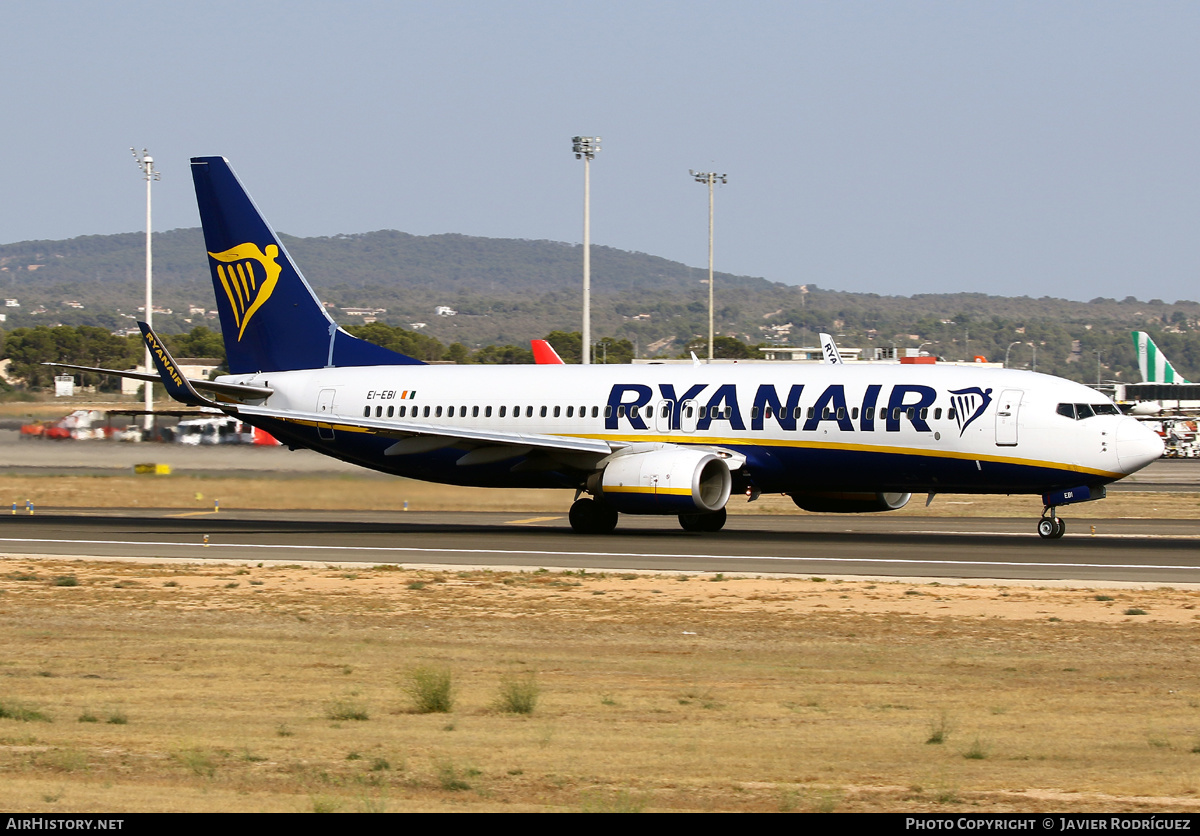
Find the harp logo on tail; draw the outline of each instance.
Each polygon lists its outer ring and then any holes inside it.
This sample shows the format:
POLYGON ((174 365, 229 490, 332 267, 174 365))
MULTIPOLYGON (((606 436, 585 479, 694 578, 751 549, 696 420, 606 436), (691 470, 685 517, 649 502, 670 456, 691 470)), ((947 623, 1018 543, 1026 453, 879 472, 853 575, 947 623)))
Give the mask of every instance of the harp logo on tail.
POLYGON ((270 297, 277 284, 282 268, 277 262, 279 251, 277 244, 268 244, 264 252, 256 244, 248 242, 219 253, 208 252, 209 256, 219 263, 215 265, 216 274, 228 298, 238 330, 239 342, 252 317, 270 297))
POLYGON ((955 410, 955 419, 960 429, 960 437, 964 434, 966 429, 985 412, 992 401, 991 393, 992 389, 981 390, 978 386, 963 389, 950 391, 951 402, 955 410))

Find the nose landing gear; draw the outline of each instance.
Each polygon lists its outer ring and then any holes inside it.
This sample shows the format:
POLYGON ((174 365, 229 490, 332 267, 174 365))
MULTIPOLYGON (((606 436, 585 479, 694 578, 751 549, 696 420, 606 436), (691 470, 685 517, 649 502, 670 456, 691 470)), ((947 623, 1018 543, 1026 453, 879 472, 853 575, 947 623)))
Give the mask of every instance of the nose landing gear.
POLYGON ((1066 531, 1065 521, 1057 517, 1056 510, 1058 506, 1102 499, 1106 497, 1106 488, 1102 486, 1081 486, 1042 495, 1043 507, 1042 516, 1037 525, 1038 535, 1044 539, 1061 539, 1066 531))
POLYGON ((1037 528, 1039 536, 1044 539, 1059 539, 1064 535, 1066 527, 1065 521, 1057 517, 1054 506, 1046 506, 1043 511, 1043 515, 1038 524, 1037 528))

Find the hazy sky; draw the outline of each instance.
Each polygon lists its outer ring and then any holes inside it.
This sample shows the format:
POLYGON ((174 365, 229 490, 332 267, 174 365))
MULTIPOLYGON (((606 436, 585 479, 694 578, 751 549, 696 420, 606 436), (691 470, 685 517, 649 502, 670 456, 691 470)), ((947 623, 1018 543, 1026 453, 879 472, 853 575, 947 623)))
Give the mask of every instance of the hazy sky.
POLYGON ((1200 4, 1193 2, 606 2, 122 2, 12 2, 1 4, 0 243, 144 230, 144 187, 128 146, 149 147, 163 176, 154 193, 156 230, 198 225, 187 159, 204 153, 226 155, 277 230, 304 236, 381 230, 581 241, 583 165, 569 151, 573 134, 601 135, 604 147, 592 166, 592 241, 704 266, 707 258, 707 195, 688 168, 728 173, 716 199, 716 269, 784 282, 881 293, 977 291, 1007 295, 1200 299, 1200 4))

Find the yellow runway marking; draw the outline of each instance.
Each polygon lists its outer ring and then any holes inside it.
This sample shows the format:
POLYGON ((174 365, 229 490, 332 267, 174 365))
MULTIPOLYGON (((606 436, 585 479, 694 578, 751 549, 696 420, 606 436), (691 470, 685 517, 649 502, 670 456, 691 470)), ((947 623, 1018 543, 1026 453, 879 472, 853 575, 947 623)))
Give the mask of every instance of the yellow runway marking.
POLYGON ((216 511, 210 510, 208 511, 188 512, 184 513, 165 515, 168 517, 177 518, 213 514, 219 513, 216 511))
POLYGON ((538 517, 505 522, 508 525, 514 525, 529 524, 550 521, 560 520, 564 518, 560 516, 552 516, 548 517, 538 517))

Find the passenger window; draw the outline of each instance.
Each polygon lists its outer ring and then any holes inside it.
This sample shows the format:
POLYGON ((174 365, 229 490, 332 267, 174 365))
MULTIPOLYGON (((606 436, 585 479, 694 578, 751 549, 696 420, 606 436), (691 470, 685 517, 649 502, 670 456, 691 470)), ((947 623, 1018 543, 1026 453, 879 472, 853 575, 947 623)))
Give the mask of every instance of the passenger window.
POLYGON ((840 421, 844 419, 846 415, 846 409, 843 407, 839 407, 836 414, 837 420, 840 421))
POLYGON ((532 405, 526 407, 526 417, 529 418, 533 417, 533 409, 534 409, 532 405))
POLYGON ((617 417, 620 418, 624 417, 625 413, 625 409, 624 405, 619 405, 617 408, 617 417))
POLYGON ((948 409, 947 414, 949 420, 956 420, 957 416, 956 409, 952 407, 948 409))
POLYGON ((868 421, 873 421, 874 417, 875 407, 868 407, 864 409, 864 419, 868 421))
POLYGON ((612 418, 612 405, 606 405, 604 412, 604 418, 612 418))
POLYGON ((923 421, 928 418, 928 408, 922 408, 920 411, 920 417, 923 421))
POLYGON ((940 420, 942 416, 942 408, 938 407, 940 408, 935 408, 934 415, 935 420, 940 420))
POLYGON ((499 409, 499 417, 502 418, 506 417, 506 406, 502 405, 499 409))
POLYGON ((423 416, 427 418, 430 416, 430 408, 429 406, 425 406, 423 412, 423 416))
POLYGON ((489 418, 492 417, 492 406, 489 405, 485 407, 485 417, 489 418))
POLYGON ((543 405, 540 409, 540 417, 545 418, 547 415, 547 407, 543 405))
POLYGON ((377 418, 382 417, 382 413, 383 409, 382 406, 375 406, 375 417, 377 418))
POLYGON ((554 408, 553 414, 555 418, 560 417, 561 407, 556 405, 554 408))
POLYGON ((802 408, 798 406, 794 410, 793 419, 799 420, 802 416, 802 408))
POLYGON ((448 409, 447 413, 447 417, 454 417, 455 413, 455 410, 454 406, 449 406, 448 409))
POLYGON ((399 407, 398 413, 399 417, 403 418, 406 414, 407 408, 404 404, 399 407))
POLYGON ((573 417, 574 408, 572 404, 567 407, 566 417, 569 418, 573 417))
POLYGON ((809 407, 807 411, 807 418, 811 420, 814 416, 815 412, 815 407, 809 407))
POLYGON ((391 418, 394 417, 395 407, 390 404, 387 409, 387 417, 391 418))
POLYGON ((363 412, 364 417, 370 417, 370 415, 371 409, 369 405, 364 408, 364 414, 363 412))
MULTIPOLYGON (((593 405, 592 409, 592 413, 591 417, 594 418, 598 417, 598 407, 593 405)), ((608 414, 608 410, 606 406, 606 418, 608 414)))
POLYGON ((439 405, 435 410, 435 417, 442 418, 443 407, 439 405))
POLYGON ((852 410, 851 416, 852 420, 857 420, 859 416, 859 408, 855 406, 852 410))

